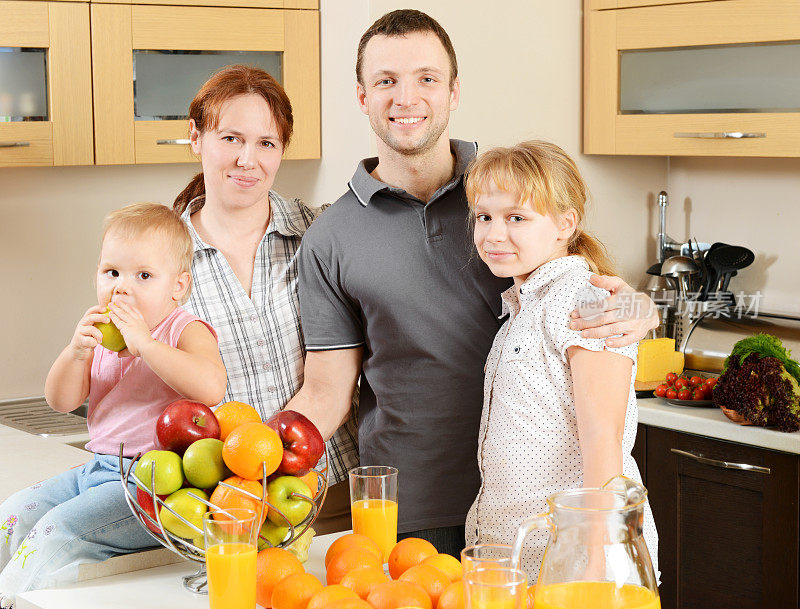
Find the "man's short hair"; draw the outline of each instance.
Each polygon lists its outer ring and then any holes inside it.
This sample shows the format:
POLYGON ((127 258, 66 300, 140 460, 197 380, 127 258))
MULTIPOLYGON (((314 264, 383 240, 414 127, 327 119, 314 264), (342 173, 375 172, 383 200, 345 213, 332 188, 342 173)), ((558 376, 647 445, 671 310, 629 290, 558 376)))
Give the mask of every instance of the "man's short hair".
POLYGON ((400 9, 385 14, 372 24, 362 36, 358 46, 356 68, 357 81, 363 86, 362 70, 364 51, 369 40, 376 35, 393 36, 404 36, 410 33, 419 32, 430 32, 437 36, 448 55, 451 67, 450 74, 450 86, 452 87, 458 73, 457 61, 455 51, 449 36, 442 26, 434 19, 421 11, 410 9, 400 9))

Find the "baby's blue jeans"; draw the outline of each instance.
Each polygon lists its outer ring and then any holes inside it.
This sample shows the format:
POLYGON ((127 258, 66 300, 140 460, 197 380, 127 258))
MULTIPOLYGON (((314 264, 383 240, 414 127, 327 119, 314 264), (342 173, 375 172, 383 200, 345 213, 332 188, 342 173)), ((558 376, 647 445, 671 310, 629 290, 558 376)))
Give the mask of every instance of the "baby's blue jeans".
MULTIPOLYGON (((133 515, 125 501, 119 470, 118 457, 95 455, 89 462, 16 493, 0 504, 0 607, 11 607, 17 594, 30 590, 53 587, 77 581, 78 564, 102 561, 116 555, 134 552, 157 544, 133 515)), ((135 497, 135 485, 129 487, 135 497)))

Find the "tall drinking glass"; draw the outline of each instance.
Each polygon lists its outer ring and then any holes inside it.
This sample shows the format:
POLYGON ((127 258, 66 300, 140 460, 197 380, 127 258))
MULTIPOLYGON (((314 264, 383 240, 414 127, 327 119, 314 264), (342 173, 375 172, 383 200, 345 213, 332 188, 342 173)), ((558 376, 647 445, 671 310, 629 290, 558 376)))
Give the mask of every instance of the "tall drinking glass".
POLYGON ((384 563, 387 562, 389 554, 397 541, 398 504, 397 500, 398 486, 398 469, 387 466, 361 466, 349 471, 352 524, 354 532, 365 535, 375 541, 381 549, 384 563))
POLYGON ((211 510, 204 515, 204 526, 206 561, 210 609, 254 609, 256 605, 256 562, 257 538, 260 527, 257 522, 258 516, 254 510, 243 508, 228 508, 224 510, 211 510))
POLYGON ((504 544, 480 544, 467 547, 461 551, 461 556, 462 570, 464 575, 473 570, 489 568, 511 568, 512 546, 504 544))
POLYGON ((464 576, 466 609, 526 609, 527 603, 527 576, 523 571, 509 568, 489 568, 470 571, 464 576))

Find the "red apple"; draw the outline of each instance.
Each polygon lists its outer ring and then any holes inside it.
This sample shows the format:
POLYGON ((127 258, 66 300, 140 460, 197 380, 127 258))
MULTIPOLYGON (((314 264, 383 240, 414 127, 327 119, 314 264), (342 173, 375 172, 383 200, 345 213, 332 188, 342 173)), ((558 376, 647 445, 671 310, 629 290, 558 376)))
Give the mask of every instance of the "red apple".
POLYGON ((179 400, 167 406, 157 421, 155 443, 158 448, 174 452, 181 456, 191 444, 200 439, 207 438, 220 439, 220 426, 212 410, 204 404, 187 400, 179 400))
POLYGON ((283 444, 283 458, 276 472, 296 476, 303 476, 317 464, 324 451, 324 442, 320 433, 316 426, 303 415, 295 411, 285 410, 274 414, 266 423, 277 432, 283 444))
MULTIPOLYGON (((153 503, 154 503, 149 491, 143 489, 137 486, 137 501, 147 514, 156 521, 156 518, 153 503)), ((146 519, 143 519, 146 527, 155 533, 161 534, 160 530, 157 526, 146 519)), ((163 501, 169 495, 157 495, 157 497, 163 501)))

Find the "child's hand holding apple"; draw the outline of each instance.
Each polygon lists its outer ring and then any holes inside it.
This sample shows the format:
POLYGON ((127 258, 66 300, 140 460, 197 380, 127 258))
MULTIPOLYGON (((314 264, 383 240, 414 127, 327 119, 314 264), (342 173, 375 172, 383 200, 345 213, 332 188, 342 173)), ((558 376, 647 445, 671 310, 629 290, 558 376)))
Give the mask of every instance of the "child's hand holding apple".
POLYGON ((110 320, 116 325, 123 337, 127 348, 120 352, 120 357, 129 354, 136 357, 141 356, 141 350, 150 342, 154 341, 150 329, 140 311, 132 305, 122 302, 112 302, 108 304, 110 320))
POLYGON ((109 318, 104 312, 106 308, 96 304, 88 309, 78 323, 75 331, 70 343, 75 360, 85 360, 91 357, 96 346, 102 342, 103 336, 101 331, 94 325, 98 323, 109 323, 109 318))

